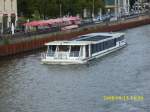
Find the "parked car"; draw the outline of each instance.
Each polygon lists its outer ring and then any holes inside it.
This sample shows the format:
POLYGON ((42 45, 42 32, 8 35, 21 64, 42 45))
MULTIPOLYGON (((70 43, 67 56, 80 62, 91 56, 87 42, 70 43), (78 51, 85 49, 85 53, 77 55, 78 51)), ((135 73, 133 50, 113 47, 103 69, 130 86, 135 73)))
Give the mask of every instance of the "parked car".
POLYGON ((99 16, 95 17, 93 19, 94 24, 95 23, 101 23, 102 22, 102 18, 99 16))
POLYGON ((102 20, 103 22, 110 21, 111 15, 105 14, 107 15, 103 15, 102 18, 102 20))
POLYGON ((93 22, 94 21, 90 18, 91 19, 83 19, 81 22, 80 26, 89 25, 87 24, 92 24, 93 22))
POLYGON ((110 21, 117 21, 119 19, 116 17, 112 17, 111 16, 110 21))

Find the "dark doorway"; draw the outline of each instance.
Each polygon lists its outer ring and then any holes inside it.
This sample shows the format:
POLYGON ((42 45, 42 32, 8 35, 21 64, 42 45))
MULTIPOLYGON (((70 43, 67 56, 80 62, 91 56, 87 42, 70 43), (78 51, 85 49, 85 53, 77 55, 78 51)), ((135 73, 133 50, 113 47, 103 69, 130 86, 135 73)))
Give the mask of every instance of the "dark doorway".
POLYGON ((86 57, 89 57, 89 45, 86 45, 86 57))
POLYGON ((3 32, 7 32, 6 31, 8 28, 8 16, 9 15, 5 14, 3 16, 3 32))
POLYGON ((133 6, 137 0, 130 0, 130 8, 133 9, 133 6))
POLYGON ((0 35, 2 32, 2 23, 0 23, 0 35))
POLYGON ((16 25, 15 26, 16 19, 16 15, 15 14, 11 14, 11 24, 12 22, 15 27, 16 25))

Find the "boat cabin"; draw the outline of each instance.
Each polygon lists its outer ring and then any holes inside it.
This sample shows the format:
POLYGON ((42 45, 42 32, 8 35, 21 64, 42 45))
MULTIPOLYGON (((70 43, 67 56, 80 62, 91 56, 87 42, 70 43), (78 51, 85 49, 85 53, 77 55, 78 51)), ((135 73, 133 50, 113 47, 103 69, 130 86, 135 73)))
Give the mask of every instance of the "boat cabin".
POLYGON ((68 41, 55 41, 44 44, 48 47, 46 53, 43 57, 43 62, 58 63, 74 63, 72 64, 79 63, 86 63, 87 61, 97 57, 99 57, 112 51, 116 49, 120 48, 126 44, 126 42, 124 38, 124 34, 122 33, 93 33, 91 34, 83 35, 76 38, 72 40, 68 41))
POLYGON ((47 55, 48 57, 52 59, 52 58, 55 59, 77 59, 82 58, 80 59, 87 57, 89 57, 89 45, 93 43, 90 41, 55 41, 53 42, 45 44, 48 46, 47 55))

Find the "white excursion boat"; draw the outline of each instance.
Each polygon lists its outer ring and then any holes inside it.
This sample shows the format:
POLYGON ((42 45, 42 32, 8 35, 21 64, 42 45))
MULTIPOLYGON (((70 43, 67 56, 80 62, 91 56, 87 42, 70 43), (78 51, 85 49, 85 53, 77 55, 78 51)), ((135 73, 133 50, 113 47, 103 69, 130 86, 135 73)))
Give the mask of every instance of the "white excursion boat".
POLYGON ((125 46, 126 45, 126 41, 124 37, 126 35, 123 33, 93 33, 89 34, 80 36, 73 40, 69 41, 55 41, 44 44, 48 47, 47 52, 42 55, 42 63, 49 64, 82 64, 86 63, 90 60, 100 57, 114 51, 119 49, 125 46))

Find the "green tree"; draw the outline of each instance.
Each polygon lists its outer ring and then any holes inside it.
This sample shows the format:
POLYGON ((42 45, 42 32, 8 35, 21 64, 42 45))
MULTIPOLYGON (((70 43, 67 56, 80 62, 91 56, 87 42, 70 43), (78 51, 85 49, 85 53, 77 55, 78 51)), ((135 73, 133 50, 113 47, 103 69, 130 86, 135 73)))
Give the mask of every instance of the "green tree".
MULTIPOLYGON (((38 18, 40 17, 42 19, 57 17, 61 16, 60 15, 60 3, 61 5, 61 11, 62 15, 73 15, 80 14, 82 17, 83 11, 85 8, 90 12, 92 12, 93 8, 93 0, 28 0, 18 0, 18 13, 19 15, 23 15, 30 18, 34 17, 34 18, 38 18), (36 15, 38 17, 35 17, 36 15)), ((95 7, 94 8, 95 13, 97 13, 99 11, 100 7, 103 9, 105 4, 104 0, 94 0, 95 1, 94 4, 95 7)))
POLYGON ((18 15, 21 16, 31 17, 34 12, 34 9, 33 4, 34 6, 33 0, 28 0, 30 1, 24 0, 18 0, 17 4, 18 6, 18 15))

